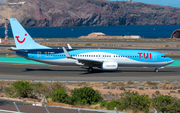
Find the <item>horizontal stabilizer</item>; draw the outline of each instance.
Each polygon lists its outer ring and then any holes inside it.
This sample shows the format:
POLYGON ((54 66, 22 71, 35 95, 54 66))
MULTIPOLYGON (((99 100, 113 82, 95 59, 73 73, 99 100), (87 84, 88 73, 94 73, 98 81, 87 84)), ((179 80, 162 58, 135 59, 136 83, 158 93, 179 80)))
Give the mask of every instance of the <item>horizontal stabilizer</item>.
POLYGON ((24 53, 28 53, 28 51, 27 50, 19 49, 18 49, 14 47, 10 47, 10 48, 7 49, 9 50, 19 52, 24 53))

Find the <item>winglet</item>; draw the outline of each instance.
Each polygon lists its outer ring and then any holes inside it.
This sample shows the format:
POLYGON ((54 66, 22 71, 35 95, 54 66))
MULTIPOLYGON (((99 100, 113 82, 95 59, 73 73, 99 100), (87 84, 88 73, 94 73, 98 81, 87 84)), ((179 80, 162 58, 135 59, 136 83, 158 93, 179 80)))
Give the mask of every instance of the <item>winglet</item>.
POLYGON ((72 49, 72 48, 69 43, 68 45, 67 43, 68 49, 72 49))
POLYGON ((72 57, 63 46, 62 48, 67 58, 72 58, 72 57))

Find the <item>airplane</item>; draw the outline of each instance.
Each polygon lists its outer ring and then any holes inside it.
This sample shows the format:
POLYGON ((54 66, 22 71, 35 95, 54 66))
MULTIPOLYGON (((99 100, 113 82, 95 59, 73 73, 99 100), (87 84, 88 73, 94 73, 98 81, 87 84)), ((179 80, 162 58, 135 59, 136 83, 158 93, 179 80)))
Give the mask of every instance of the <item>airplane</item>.
POLYGON ((87 68, 89 73, 93 72, 93 68, 95 67, 99 68, 104 71, 114 71, 118 70, 118 67, 155 67, 155 72, 158 72, 158 70, 164 68, 164 66, 168 65, 174 62, 174 60, 168 57, 164 54, 159 52, 154 51, 140 50, 132 50, 110 49, 73 49, 68 43, 68 49, 67 49, 63 46, 62 49, 55 49, 45 46, 39 44, 34 41, 33 39, 17 20, 16 18, 9 18, 15 42, 16 48, 14 47, 8 48, 11 50, 16 54, 27 59, 36 61, 53 65, 74 66, 80 66, 85 67, 87 68))

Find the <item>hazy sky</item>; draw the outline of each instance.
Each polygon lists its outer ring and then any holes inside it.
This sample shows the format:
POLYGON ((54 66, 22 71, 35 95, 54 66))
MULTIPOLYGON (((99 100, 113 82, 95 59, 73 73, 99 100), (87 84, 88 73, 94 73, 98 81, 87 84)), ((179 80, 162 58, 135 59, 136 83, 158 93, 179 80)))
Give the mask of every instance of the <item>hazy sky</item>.
MULTIPOLYGON (((151 4, 155 4, 167 6, 178 7, 180 7, 180 0, 131 0, 137 2, 141 2, 151 4)), ((126 0, 108 0, 111 1, 128 1, 126 0)))

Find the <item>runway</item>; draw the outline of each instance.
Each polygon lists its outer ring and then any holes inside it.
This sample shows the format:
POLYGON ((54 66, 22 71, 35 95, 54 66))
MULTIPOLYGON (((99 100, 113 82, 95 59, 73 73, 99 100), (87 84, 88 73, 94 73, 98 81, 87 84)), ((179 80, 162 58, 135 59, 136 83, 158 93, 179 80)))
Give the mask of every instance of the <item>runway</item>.
POLYGON ((154 68, 140 68, 124 67, 120 67, 118 71, 114 72, 104 72, 98 69, 94 69, 94 73, 88 73, 86 69, 83 69, 79 67, 75 67, 69 66, 70 67, 52 65, 22 64, 4 63, 0 63, 0 79, 3 80, 27 80, 48 81, 97 81, 133 81, 131 80, 140 81, 148 81, 148 80, 152 81, 173 80, 180 80, 180 67, 166 67, 158 72, 154 72, 154 68))
MULTIPOLYGON (((155 47, 116 47, 105 46, 101 47, 98 48, 102 49, 121 49, 128 50, 126 49, 135 50, 144 50, 155 51, 163 53, 176 53, 180 54, 180 48, 169 48, 157 47, 159 48, 155 47)), ((99 47, 87 46, 73 46, 73 49, 96 49, 99 47)), ((0 50, 6 50, 10 47, 15 47, 15 45, 7 45, 3 44, 5 45, 0 45, 0 50)), ((16 55, 12 52, 14 51, 6 51, 4 52, 0 52, 0 56, 6 56, 7 54, 10 55, 16 55)), ((169 55, 167 56, 175 60, 180 60, 180 56, 178 55, 169 55)), ((50 46, 48 47, 55 48, 61 48, 63 47, 57 46, 50 46)))
MULTIPOLYGON (((95 49, 99 48, 106 49, 130 49, 134 50, 135 49, 145 50, 149 50, 152 51, 150 50, 155 51, 180 51, 180 48, 176 48, 166 47, 123 47, 109 46, 100 46, 102 47, 94 46, 73 46, 74 49, 95 49)), ((5 49, 3 50, 10 48, 11 47, 15 47, 15 45, 14 45, 2 44, 4 45, 0 45, 0 49, 5 49)), ((49 46, 47 47, 56 48, 61 48, 61 46, 53 45, 55 46, 49 46)), ((88 43, 87 41, 86 43, 88 43)), ((180 43, 179 41, 178 43, 180 43)), ((66 45, 65 47, 67 47, 66 45)))

